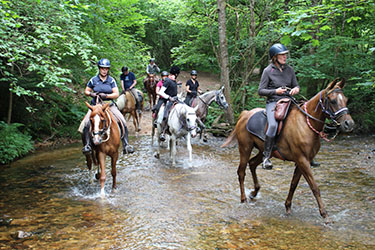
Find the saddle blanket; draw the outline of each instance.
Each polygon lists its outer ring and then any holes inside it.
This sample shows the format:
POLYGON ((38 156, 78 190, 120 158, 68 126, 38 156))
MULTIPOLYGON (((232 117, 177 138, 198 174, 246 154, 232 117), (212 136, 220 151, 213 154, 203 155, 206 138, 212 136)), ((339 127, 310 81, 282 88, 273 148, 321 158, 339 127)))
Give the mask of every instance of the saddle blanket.
POLYGON ((246 125, 246 129, 251 133, 258 137, 260 139, 264 141, 266 136, 265 132, 265 128, 267 123, 267 119, 266 114, 264 110, 261 110, 254 114, 248 121, 246 125))

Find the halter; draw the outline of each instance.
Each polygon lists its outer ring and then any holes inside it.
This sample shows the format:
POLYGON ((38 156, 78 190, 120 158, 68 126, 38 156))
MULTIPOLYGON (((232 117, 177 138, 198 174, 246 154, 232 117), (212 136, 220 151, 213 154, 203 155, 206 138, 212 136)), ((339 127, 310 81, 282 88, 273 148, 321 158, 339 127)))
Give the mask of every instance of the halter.
MULTIPOLYGON (((180 113, 179 114, 177 110, 176 109, 177 116, 178 114, 179 121, 181 125, 181 128, 178 130, 180 130, 185 127, 188 132, 190 132, 195 129, 196 129, 196 126, 194 125, 190 127, 189 128, 189 124, 186 123, 186 117, 190 115, 196 115, 194 111, 194 113, 189 113, 189 112, 184 114, 180 113)), ((186 109, 185 110, 186 112, 186 109)))
POLYGON ((112 123, 112 119, 110 119, 110 116, 107 110, 103 112, 107 113, 106 114, 107 118, 109 118, 109 125, 110 126, 106 127, 106 122, 105 118, 103 121, 103 125, 104 125, 102 129, 97 132, 93 131, 92 132, 92 136, 94 136, 99 135, 102 140, 102 143, 108 141, 110 137, 110 128, 112 123), (106 135, 106 139, 104 141, 103 139, 104 135, 106 135))

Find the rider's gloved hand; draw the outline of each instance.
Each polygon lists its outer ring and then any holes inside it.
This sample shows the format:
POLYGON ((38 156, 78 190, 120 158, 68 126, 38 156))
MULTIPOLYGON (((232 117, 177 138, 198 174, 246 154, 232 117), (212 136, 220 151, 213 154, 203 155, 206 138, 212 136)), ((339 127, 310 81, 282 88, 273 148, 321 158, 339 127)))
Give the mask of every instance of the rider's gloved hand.
POLYGON ((92 93, 91 91, 90 96, 95 98, 96 96, 97 98, 97 93, 93 92, 92 93))
POLYGON ((169 97, 169 101, 174 102, 177 100, 173 97, 169 97))
POLYGON ((193 96, 197 96, 197 91, 191 91, 191 93, 193 96))
POLYGON ((99 97, 102 99, 106 99, 107 98, 107 94, 103 93, 99 93, 99 97))

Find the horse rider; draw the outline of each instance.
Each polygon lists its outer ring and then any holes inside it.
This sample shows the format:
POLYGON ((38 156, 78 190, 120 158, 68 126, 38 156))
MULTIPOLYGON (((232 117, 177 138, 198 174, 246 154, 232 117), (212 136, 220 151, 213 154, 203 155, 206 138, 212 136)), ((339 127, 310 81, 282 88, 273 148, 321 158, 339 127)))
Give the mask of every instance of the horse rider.
POLYGON ((141 102, 142 102, 141 98, 142 98, 135 87, 136 83, 137 83, 136 78, 133 72, 130 72, 126 66, 123 66, 121 70, 122 72, 122 74, 120 76, 121 86, 123 90, 123 92, 128 91, 132 94, 136 102, 136 108, 139 114, 141 113, 141 102))
POLYGON ((167 100, 167 104, 165 106, 162 123, 161 124, 162 131, 159 137, 160 141, 165 141, 165 133, 168 127, 167 125, 168 117, 170 110, 174 103, 178 100, 177 97, 178 90, 177 89, 178 86, 176 80, 180 72, 180 68, 176 66, 172 66, 169 73, 168 77, 163 81, 163 85, 160 90, 159 92, 159 96, 167 100))
POLYGON ((147 76, 144 80, 144 86, 145 92, 147 92, 146 83, 148 81, 151 74, 155 75, 155 80, 158 81, 157 73, 160 72, 160 68, 155 64, 155 60, 156 59, 152 58, 149 60, 149 64, 147 65, 146 72, 147 76))
POLYGON ((275 108, 277 101, 285 97, 288 88, 290 88, 289 94, 294 95, 298 94, 300 90, 295 73, 293 68, 286 63, 288 51, 284 45, 280 43, 276 43, 270 47, 269 54, 271 61, 269 65, 263 71, 258 90, 258 95, 267 97, 266 106, 266 112, 268 124, 268 128, 266 132, 265 145, 264 143, 263 160, 262 167, 265 169, 272 169, 272 164, 270 159, 274 144, 274 139, 276 135, 278 124, 275 118, 275 108))
MULTIPOLYGON (((84 95, 92 97, 91 105, 96 105, 96 102, 99 98, 104 101, 111 101, 110 109, 115 118, 119 125, 124 127, 124 134, 122 138, 123 148, 123 154, 135 152, 133 148, 128 142, 128 131, 125 119, 113 101, 115 99, 119 96, 119 91, 115 79, 109 75, 109 70, 111 65, 109 60, 104 58, 98 62, 99 74, 91 78, 88 83, 84 91, 84 95)), ((90 154, 92 151, 90 144, 91 140, 90 133, 90 128, 91 124, 90 121, 91 109, 89 109, 82 122, 79 130, 82 134, 83 142, 84 146, 82 150, 83 154, 90 154)))
POLYGON ((185 99, 184 101, 187 105, 191 106, 193 99, 198 96, 196 95, 199 93, 200 95, 201 91, 199 88, 199 83, 197 79, 197 72, 196 70, 192 70, 190 74, 191 75, 191 79, 187 80, 186 85, 186 90, 187 94, 185 99))
POLYGON ((156 94, 159 96, 157 104, 152 108, 153 116, 154 120, 155 118, 155 124, 153 125, 156 125, 156 119, 160 108, 164 103, 164 105, 166 104, 168 100, 163 98, 159 93, 165 79, 166 78, 167 78, 169 74, 167 71, 163 71, 161 74, 162 79, 157 83, 156 88, 156 94))

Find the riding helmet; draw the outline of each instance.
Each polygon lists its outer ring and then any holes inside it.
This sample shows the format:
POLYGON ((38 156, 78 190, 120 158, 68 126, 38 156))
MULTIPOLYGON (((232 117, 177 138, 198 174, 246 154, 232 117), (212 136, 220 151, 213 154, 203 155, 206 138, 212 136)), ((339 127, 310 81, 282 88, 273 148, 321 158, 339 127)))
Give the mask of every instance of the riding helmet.
POLYGON ((180 68, 177 66, 172 66, 170 70, 170 74, 172 74, 176 76, 180 74, 180 68))
POLYGON ((272 45, 269 50, 269 55, 271 59, 276 55, 283 54, 285 54, 289 52, 286 47, 282 44, 281 43, 277 43, 273 45, 272 45))
POLYGON ((101 58, 99 62, 98 63, 98 67, 101 68, 110 68, 111 66, 110 61, 108 59, 104 58, 102 60, 101 58))
POLYGON ((124 66, 123 66, 121 70, 123 73, 127 72, 128 71, 128 67, 124 66))
POLYGON ((196 70, 192 70, 190 74, 190 75, 194 75, 197 76, 197 71, 196 70))
POLYGON ((155 62, 155 58, 152 58, 151 57, 150 62, 155 62))
POLYGON ((162 71, 161 76, 168 76, 170 74, 166 71, 162 71))

